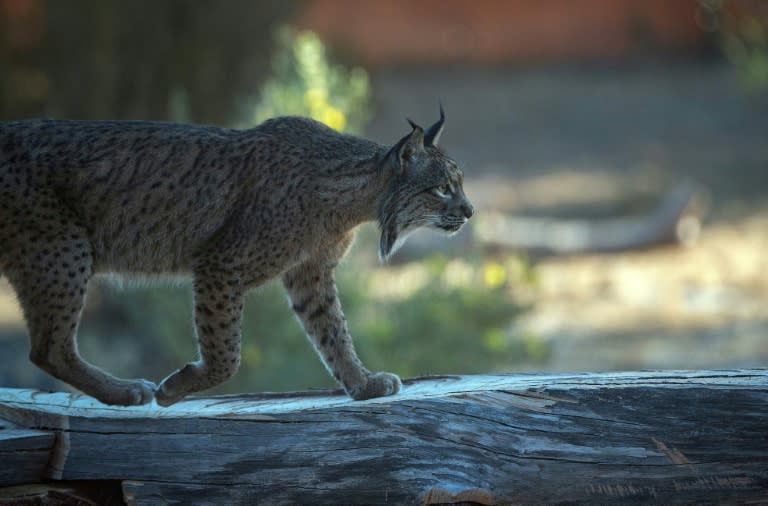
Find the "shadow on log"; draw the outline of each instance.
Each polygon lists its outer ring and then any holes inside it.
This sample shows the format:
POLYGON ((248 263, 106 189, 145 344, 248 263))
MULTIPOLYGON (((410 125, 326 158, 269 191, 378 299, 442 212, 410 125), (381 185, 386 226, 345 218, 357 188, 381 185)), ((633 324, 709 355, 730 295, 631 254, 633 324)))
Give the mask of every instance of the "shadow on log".
POLYGON ((552 503, 556 502, 629 503, 768 502, 768 371, 762 370, 580 374, 535 374, 435 377, 408 381, 403 392, 395 397, 357 402, 331 391, 194 398, 165 409, 154 406, 119 408, 105 406, 85 396, 0 388, 0 502, 32 503, 64 497, 81 504, 123 501, 129 504, 193 503, 197 504, 276 503, 552 503))

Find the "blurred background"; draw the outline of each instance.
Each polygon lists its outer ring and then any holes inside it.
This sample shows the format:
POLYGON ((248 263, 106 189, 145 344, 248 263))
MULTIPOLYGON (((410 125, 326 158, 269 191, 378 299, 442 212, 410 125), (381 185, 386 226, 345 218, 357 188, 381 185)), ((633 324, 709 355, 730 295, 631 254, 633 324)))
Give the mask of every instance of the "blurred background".
MULTIPOLYGON (((489 372, 765 367, 768 353, 768 2, 743 0, 401 0, 358 2, 351 0, 260 1, 250 0, 0 0, 0 118, 156 119, 248 127, 274 115, 299 114, 314 117, 336 129, 391 144, 408 132, 405 115, 426 126, 436 120, 441 100, 448 116, 441 144, 465 168, 467 193, 478 211, 468 228, 450 241, 426 232, 414 236, 389 266, 377 265, 375 225, 363 226, 351 255, 337 271, 343 304, 362 359, 370 367, 404 375, 489 372)), ((194 356, 190 284, 119 286, 95 280, 79 334, 84 357, 118 375, 158 380, 194 356)), ((333 385, 291 313, 280 286, 273 282, 249 296, 244 323, 243 368, 220 392, 300 389, 333 385)), ((0 280, 0 385, 67 389, 29 363, 26 332, 15 297, 5 280, 0 280)))

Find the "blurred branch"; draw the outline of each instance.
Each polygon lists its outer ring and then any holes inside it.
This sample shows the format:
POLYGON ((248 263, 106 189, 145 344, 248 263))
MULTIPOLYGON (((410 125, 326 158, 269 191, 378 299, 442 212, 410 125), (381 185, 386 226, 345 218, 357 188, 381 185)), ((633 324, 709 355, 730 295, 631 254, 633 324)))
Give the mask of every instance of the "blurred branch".
POLYGON ((544 218, 515 218, 499 214, 492 216, 475 227, 475 238, 487 248, 521 249, 548 254, 565 254, 620 251, 642 248, 661 244, 692 243, 697 239, 700 228, 700 217, 694 213, 691 205, 696 195, 694 185, 682 184, 669 192, 652 212, 644 216, 634 217, 623 217, 600 220, 563 220, 544 218))
POLYGON ((454 241, 446 242, 435 236, 421 235, 410 239, 395 257, 395 262, 403 262, 422 257, 429 252, 440 251, 457 255, 465 253, 478 244, 488 250, 523 250, 534 253, 551 255, 622 251, 650 247, 663 244, 690 244, 696 241, 700 231, 702 209, 695 204, 700 193, 693 184, 682 183, 664 196, 655 209, 645 215, 634 217, 620 217, 600 220, 517 217, 497 212, 480 213, 454 241))

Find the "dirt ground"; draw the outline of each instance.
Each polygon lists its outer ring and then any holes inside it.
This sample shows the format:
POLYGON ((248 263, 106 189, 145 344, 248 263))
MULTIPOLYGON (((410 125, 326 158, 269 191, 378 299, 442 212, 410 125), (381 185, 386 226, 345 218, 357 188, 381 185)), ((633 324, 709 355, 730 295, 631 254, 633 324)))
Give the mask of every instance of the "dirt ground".
POLYGON ((705 229, 698 242, 691 246, 657 248, 647 251, 618 254, 545 259, 537 265, 538 283, 529 293, 520 293, 519 297, 532 303, 534 308, 516 323, 515 332, 530 332, 543 338, 551 344, 553 355, 547 368, 553 370, 584 370, 662 368, 712 368, 763 367, 768 363, 768 257, 764 254, 768 248, 768 214, 741 220, 737 223, 713 225, 705 229))

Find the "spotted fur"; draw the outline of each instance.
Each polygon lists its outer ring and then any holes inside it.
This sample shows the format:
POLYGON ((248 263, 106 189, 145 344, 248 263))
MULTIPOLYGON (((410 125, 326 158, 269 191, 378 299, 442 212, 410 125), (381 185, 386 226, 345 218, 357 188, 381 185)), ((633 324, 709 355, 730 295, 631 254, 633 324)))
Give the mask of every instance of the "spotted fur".
POLYGON ((150 122, 36 120, 0 123, 0 272, 8 278, 22 306, 31 341, 30 359, 45 371, 107 404, 142 405, 155 398, 160 405, 171 405, 191 393, 217 385, 234 375, 240 363, 240 326, 244 293, 272 278, 281 277, 294 310, 328 370, 356 400, 398 393, 401 381, 392 373, 370 373, 357 358, 332 273, 351 243, 356 226, 376 219, 382 228, 380 257, 388 259, 408 232, 419 226, 431 226, 453 233, 474 211, 461 190, 462 173, 435 145, 442 128, 442 119, 426 133, 418 126, 392 147, 336 132, 313 120, 296 117, 275 118, 247 131, 206 126, 150 122), (193 274, 198 359, 169 375, 157 386, 146 380, 121 380, 85 362, 78 353, 75 337, 89 282, 96 273, 117 273, 128 276, 193 274))

